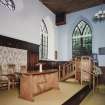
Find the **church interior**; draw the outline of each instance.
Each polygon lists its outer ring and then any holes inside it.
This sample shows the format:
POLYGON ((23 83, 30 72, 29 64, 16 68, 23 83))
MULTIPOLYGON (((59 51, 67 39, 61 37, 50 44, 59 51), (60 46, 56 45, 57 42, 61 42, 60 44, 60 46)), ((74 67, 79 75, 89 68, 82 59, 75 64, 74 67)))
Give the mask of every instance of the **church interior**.
POLYGON ((105 0, 0 0, 0 105, 105 105, 105 0))

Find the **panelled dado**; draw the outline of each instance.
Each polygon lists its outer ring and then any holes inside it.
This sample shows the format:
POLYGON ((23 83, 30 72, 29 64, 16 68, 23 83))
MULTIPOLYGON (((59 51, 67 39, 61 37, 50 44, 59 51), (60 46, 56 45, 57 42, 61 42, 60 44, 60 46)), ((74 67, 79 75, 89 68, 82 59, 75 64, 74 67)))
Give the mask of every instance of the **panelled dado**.
POLYGON ((27 59, 25 57, 25 59, 27 63, 26 62, 27 66, 27 69, 30 70, 34 70, 35 68, 35 64, 39 62, 38 61, 39 56, 38 58, 39 54, 39 45, 24 41, 12 38, 1 35, 0 36, 0 46, 1 46, 6 48, 7 46, 7 50, 8 49, 12 48, 12 51, 14 47, 16 51, 17 48, 17 51, 15 52, 21 51, 19 50, 24 51, 22 50, 27 51, 27 54, 26 53, 21 55, 27 55, 27 59))

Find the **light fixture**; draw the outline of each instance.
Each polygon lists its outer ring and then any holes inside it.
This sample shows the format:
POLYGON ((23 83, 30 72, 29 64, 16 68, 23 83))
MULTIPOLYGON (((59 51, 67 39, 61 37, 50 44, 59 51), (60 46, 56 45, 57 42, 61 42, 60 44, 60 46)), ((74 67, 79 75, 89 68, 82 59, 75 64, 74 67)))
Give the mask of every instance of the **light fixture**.
POLYGON ((3 5, 11 10, 13 10, 14 12, 15 8, 15 4, 13 0, 0 0, 0 5, 3 5))
POLYGON ((105 10, 102 9, 100 10, 96 13, 95 12, 94 19, 96 21, 100 21, 105 20, 105 10))

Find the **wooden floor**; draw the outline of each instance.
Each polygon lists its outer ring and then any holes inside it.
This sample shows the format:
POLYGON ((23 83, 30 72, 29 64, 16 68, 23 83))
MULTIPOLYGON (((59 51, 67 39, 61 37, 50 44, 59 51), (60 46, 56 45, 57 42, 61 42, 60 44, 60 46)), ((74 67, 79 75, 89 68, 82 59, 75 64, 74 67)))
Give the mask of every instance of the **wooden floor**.
POLYGON ((81 84, 76 83, 72 83, 68 81, 66 82, 61 82, 59 83, 60 87, 60 89, 58 90, 54 90, 54 89, 44 93, 40 95, 34 97, 34 102, 30 102, 22 99, 20 98, 19 97, 19 89, 12 89, 8 91, 9 90, 4 90, 0 91, 0 105, 61 105, 67 100, 83 88, 84 86, 79 85, 81 84))
POLYGON ((101 85, 97 87, 95 91, 95 93, 90 92, 88 96, 82 101, 80 105, 105 105, 105 85, 101 85))
MULTIPOLYGON (((72 83, 68 81, 66 82, 62 82, 58 83, 60 84, 60 89, 58 90, 54 90, 54 89, 44 93, 35 97, 34 98, 34 102, 30 102, 23 99, 19 98, 19 90, 18 88, 12 89, 8 91, 9 90, 0 90, 0 105, 73 105, 75 104, 67 103, 68 104, 64 103, 67 102, 69 100, 70 103, 70 99, 75 95, 73 94, 77 94, 77 92, 82 90, 86 86, 82 86, 77 83, 72 83)), ((97 89, 96 89, 94 94, 93 95, 92 91, 88 94, 80 104, 81 105, 105 105, 105 85, 100 85, 102 86, 98 86, 97 89)), ((74 100, 77 101, 77 99, 74 100)))

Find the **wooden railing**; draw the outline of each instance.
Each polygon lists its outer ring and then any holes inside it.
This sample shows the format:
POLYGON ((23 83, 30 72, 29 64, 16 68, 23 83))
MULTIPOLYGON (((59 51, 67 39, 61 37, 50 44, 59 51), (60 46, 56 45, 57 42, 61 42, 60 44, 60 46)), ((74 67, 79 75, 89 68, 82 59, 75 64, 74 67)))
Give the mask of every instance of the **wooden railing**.
POLYGON ((65 80, 74 75, 74 79, 80 82, 81 84, 82 82, 83 81, 88 81, 86 80, 85 80, 84 76, 86 74, 86 75, 87 77, 88 75, 88 80, 89 82, 91 78, 90 79, 90 74, 87 74, 85 73, 85 74, 81 71, 83 70, 90 71, 92 71, 92 64, 91 57, 87 56, 80 56, 82 57, 78 56, 80 57, 76 57, 70 61, 66 63, 59 66, 59 80, 65 80))
POLYGON ((59 81, 63 81, 69 78, 74 75, 75 77, 75 69, 74 62, 72 61, 68 61, 67 63, 61 64, 59 66, 59 81))
MULTIPOLYGON (((95 91, 95 87, 98 83, 97 80, 98 82, 98 77, 96 73, 94 73, 94 71, 98 72, 94 69, 96 69, 96 66, 93 61, 91 57, 87 56, 83 56, 81 57, 77 57, 71 61, 65 62, 67 63, 61 64, 59 66, 59 81, 64 81, 72 77, 77 81, 81 83, 82 86, 83 83, 87 83, 88 86, 89 84, 92 85, 93 89, 93 93, 95 91)), ((97 74, 100 75, 100 73, 97 74)))
POLYGON ((97 77, 94 73, 85 71, 82 72, 85 72, 91 75, 92 79, 90 83, 89 84, 90 88, 91 86, 92 84, 92 88, 93 92, 95 92, 96 82, 97 77))

